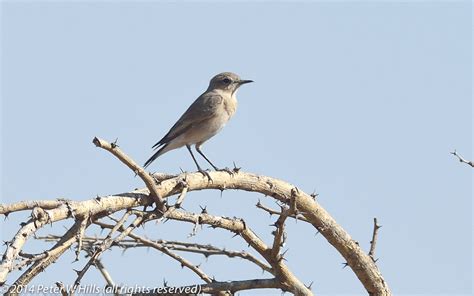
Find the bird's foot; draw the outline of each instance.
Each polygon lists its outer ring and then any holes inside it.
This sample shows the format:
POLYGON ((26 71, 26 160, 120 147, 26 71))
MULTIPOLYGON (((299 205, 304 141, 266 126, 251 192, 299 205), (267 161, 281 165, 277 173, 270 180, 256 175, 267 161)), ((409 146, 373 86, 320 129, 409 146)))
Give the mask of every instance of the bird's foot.
POLYGON ((226 168, 218 169, 215 171, 226 172, 230 175, 234 175, 235 174, 235 170, 234 172, 233 170, 228 168, 229 167, 224 167, 226 168))
POLYGON ((209 173, 205 170, 199 169, 199 171, 202 175, 203 174, 204 177, 207 177, 209 182, 212 182, 213 181, 209 173))

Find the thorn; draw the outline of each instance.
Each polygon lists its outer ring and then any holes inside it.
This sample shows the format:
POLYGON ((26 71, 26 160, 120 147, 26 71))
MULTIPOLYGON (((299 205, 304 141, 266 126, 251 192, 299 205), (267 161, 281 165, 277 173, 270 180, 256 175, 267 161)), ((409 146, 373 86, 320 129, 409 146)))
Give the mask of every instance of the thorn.
POLYGON ((72 270, 79 276, 81 272, 81 271, 74 269, 72 270))
POLYGON ((117 147, 119 147, 117 143, 118 139, 117 137, 114 142, 111 143, 111 148, 114 149, 117 147))
POLYGON ((343 269, 344 269, 348 266, 350 265, 346 262, 345 262, 341 264, 343 264, 343 269))
POLYGON ((243 229, 247 229, 245 220, 242 218, 240 220, 243 225, 243 229))
POLYGON ((199 205, 201 209, 201 214, 208 214, 207 207, 208 206, 201 207, 203 206, 199 205))
POLYGON ((241 169, 241 167, 237 167, 237 166, 234 160, 233 163, 234 167, 233 171, 236 173, 238 173, 241 169))
POLYGON ((314 282, 313 281, 306 287, 310 290, 312 290, 312 286, 314 282))

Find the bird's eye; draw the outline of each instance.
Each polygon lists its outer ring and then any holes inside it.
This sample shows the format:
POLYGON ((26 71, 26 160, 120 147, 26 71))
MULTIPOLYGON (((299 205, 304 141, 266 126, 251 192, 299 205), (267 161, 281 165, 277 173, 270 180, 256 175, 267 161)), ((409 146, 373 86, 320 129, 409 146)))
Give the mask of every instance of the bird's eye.
POLYGON ((228 78, 226 78, 222 80, 224 83, 228 84, 232 81, 228 78))

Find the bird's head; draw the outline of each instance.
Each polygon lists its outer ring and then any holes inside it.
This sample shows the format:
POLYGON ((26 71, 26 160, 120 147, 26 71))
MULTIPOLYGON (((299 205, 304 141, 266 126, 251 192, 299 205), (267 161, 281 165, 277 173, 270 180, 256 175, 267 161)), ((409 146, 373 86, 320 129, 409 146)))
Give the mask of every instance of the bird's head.
POLYGON ((220 89, 221 90, 234 94, 237 89, 242 85, 244 84, 254 82, 251 80, 243 80, 236 74, 229 72, 224 72, 219 74, 218 74, 211 79, 208 90, 220 89))

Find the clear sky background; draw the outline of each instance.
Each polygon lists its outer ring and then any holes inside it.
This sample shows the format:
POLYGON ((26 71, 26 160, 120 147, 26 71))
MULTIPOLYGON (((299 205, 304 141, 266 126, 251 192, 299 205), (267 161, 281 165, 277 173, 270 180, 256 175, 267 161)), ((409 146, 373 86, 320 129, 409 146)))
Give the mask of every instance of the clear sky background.
MULTIPOLYGON (((473 171, 448 153, 456 148, 464 157, 472 159, 472 83, 471 1, 359 2, 203 2, 95 1, 81 2, 3 1, 1 17, 2 174, 1 203, 33 199, 52 199, 63 197, 78 200, 130 190, 143 184, 131 171, 105 151, 95 148, 90 140, 95 136, 116 140, 124 151, 142 164, 152 153, 151 146, 165 134, 190 103, 206 89, 210 78, 221 71, 232 71, 257 82, 242 87, 238 95, 240 109, 224 130, 204 146, 204 150, 218 166, 232 166, 233 160, 245 170, 287 180, 309 193, 316 190, 320 204, 368 251, 374 216, 382 225, 376 252, 383 275, 395 294, 472 294, 472 193, 473 171)), ((319 295, 366 294, 350 268, 342 269, 344 259, 309 225, 289 221, 287 249, 288 265, 295 274, 319 295)), ((103 261, 117 284, 161 286, 164 277, 172 286, 201 282, 195 275, 153 250, 114 251, 103 254, 103 261)), ((271 198, 243 192, 191 192, 184 204, 188 211, 199 211, 199 205, 206 205, 211 214, 243 217, 266 242, 271 242, 270 225, 275 219, 254 208, 259 197, 267 206, 276 206, 271 198)), ((187 238, 193 226, 172 222, 161 225, 149 224, 146 230, 148 237, 207 242, 239 251, 247 246, 229 233, 204 228, 192 239, 187 238)), ((219 280, 271 277, 239 259, 205 258, 183 254, 219 280)), ((75 254, 71 251, 36 279, 35 283, 50 284, 60 280, 70 285, 86 260, 71 264, 75 254)), ((185 148, 163 155, 149 169, 172 173, 196 169, 185 148)), ((1 222, 3 240, 10 239, 28 213, 22 213, 1 222)), ((82 283, 103 283, 98 272, 92 269, 82 283)), ((31 241, 25 251, 36 252, 51 246, 31 241)), ((41 233, 64 233, 63 227, 46 228, 41 233)), ((262 295, 281 295, 276 290, 261 291, 262 295)), ((14 273, 8 279, 10 283, 20 274, 14 273)))

